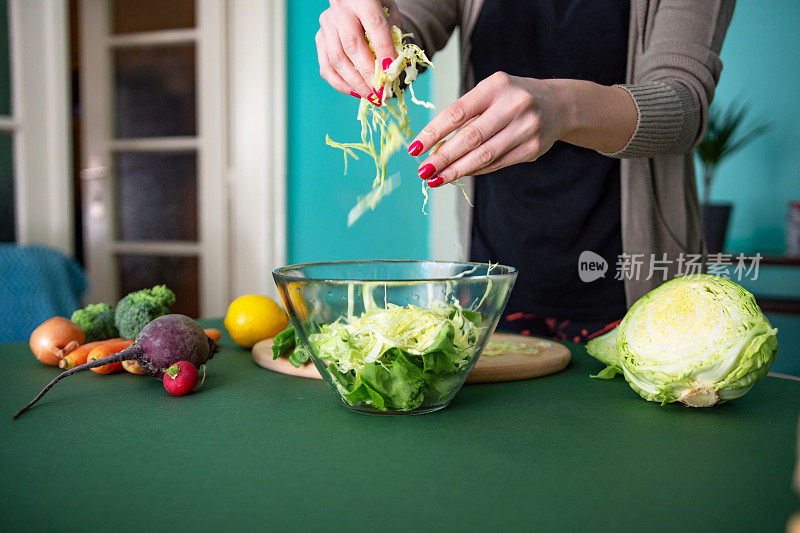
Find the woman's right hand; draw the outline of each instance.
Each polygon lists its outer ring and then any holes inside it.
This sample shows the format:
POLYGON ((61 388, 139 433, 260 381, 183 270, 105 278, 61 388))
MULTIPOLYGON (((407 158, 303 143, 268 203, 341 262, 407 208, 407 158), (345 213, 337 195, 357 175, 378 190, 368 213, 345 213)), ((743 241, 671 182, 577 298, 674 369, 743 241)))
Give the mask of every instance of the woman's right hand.
POLYGON ((375 93, 372 84, 376 56, 381 60, 381 66, 388 59, 393 60, 396 56, 390 29, 392 25, 401 26, 399 11, 393 0, 330 0, 331 7, 325 10, 320 16, 320 28, 315 37, 321 76, 340 92, 358 97, 369 97, 375 93), (365 30, 377 55, 373 55, 364 37, 365 30), (385 16, 384 8, 388 8, 389 18, 385 16))

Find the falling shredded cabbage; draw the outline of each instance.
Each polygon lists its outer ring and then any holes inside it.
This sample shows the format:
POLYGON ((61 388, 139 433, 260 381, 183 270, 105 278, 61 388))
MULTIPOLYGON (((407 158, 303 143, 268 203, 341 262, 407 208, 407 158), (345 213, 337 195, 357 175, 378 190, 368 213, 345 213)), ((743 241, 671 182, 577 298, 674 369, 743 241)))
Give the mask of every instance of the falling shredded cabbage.
MULTIPOLYGON (((416 98, 412 85, 419 73, 417 65, 435 68, 421 48, 413 43, 403 43, 404 39, 412 34, 403 34, 399 28, 393 25, 391 31, 397 56, 385 70, 381 68, 379 60, 375 59, 375 73, 373 85, 381 96, 380 106, 375 105, 368 100, 368 94, 361 98, 357 118, 361 125, 361 142, 342 143, 332 140, 326 133, 326 144, 343 151, 345 175, 347 171, 348 156, 358 160, 357 151, 363 152, 373 159, 376 171, 371 190, 368 194, 360 198, 351 212, 358 216, 348 216, 348 226, 352 225, 367 208, 374 210, 378 202, 387 195, 381 192, 385 184, 386 168, 389 158, 401 148, 413 134, 409 126, 408 109, 405 100, 405 88, 409 89, 412 102, 427 108, 433 108, 433 104, 416 98), (401 81, 401 74, 405 75, 401 81), (389 100, 396 97, 396 101, 389 100)), ((365 35, 370 48, 374 52, 368 37, 365 35)))
MULTIPOLYGON (((370 205, 375 204, 399 187, 401 182, 399 172, 386 179, 384 186, 370 190, 363 198, 360 197, 356 205, 348 212, 347 225, 349 227, 353 225, 369 207, 370 205)), ((424 193, 427 201, 427 192, 424 193)), ((423 190, 426 188, 423 185, 423 190)))

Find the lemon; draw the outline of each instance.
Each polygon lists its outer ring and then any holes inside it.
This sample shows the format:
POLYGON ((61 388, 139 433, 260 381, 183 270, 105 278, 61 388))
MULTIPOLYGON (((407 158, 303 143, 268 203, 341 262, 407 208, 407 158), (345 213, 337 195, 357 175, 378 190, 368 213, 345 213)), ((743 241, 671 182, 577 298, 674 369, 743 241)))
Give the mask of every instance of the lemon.
POLYGON ((248 349, 261 340, 273 337, 285 328, 288 322, 285 312, 276 302, 267 296, 259 295, 246 295, 236 298, 230 305, 223 323, 235 343, 248 349))
POLYGON ((301 320, 307 319, 309 315, 308 307, 303 299, 302 292, 303 285, 298 282, 290 282, 287 287, 288 298, 290 306, 301 320))

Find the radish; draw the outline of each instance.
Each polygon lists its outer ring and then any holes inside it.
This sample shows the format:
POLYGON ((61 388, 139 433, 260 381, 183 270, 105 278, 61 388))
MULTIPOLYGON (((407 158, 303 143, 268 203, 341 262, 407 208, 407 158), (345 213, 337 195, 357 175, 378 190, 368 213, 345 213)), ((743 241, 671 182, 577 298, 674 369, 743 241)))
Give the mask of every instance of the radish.
POLYGON ((171 314, 156 318, 143 328, 132 346, 113 355, 84 364, 64 372, 51 381, 31 402, 11 417, 15 419, 39 401, 49 389, 62 379, 87 369, 112 363, 130 360, 136 360, 144 372, 159 379, 163 379, 164 371, 173 364, 179 361, 187 361, 199 368, 218 351, 217 345, 194 320, 184 315, 171 314))
POLYGON ((191 363, 187 361, 179 361, 166 369, 163 379, 163 383, 166 390, 173 395, 178 396, 187 394, 193 390, 197 384, 200 378, 197 368, 191 363))

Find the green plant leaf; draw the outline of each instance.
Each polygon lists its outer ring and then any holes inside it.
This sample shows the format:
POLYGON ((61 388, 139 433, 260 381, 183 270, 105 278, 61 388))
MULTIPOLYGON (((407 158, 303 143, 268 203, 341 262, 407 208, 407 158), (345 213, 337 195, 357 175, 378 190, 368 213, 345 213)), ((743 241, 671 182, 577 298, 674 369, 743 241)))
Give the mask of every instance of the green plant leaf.
POLYGON ((707 129, 704 138, 698 146, 697 152, 705 164, 718 165, 723 158, 733 153, 757 137, 763 134, 768 128, 770 124, 763 122, 754 126, 746 133, 737 140, 733 140, 742 126, 748 112, 747 103, 742 103, 739 107, 734 101, 726 110, 721 110, 717 107, 713 107, 709 113, 707 129))

